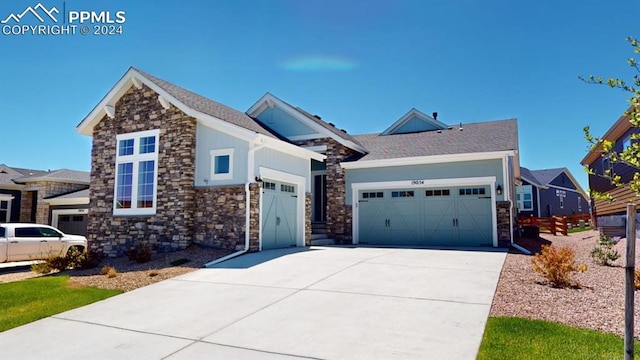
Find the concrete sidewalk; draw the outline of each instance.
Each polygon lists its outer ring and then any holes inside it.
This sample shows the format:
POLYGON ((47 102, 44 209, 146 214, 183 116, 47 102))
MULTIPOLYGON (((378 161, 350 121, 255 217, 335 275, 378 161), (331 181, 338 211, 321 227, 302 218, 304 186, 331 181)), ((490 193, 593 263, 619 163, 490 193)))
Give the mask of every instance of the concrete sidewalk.
POLYGON ((506 253, 489 249, 482 251, 348 247, 313 247, 304 249, 281 249, 246 255, 223 263, 212 269, 203 269, 1 333, 0 348, 6 359, 283 359, 300 358, 325 359, 475 359, 506 253))

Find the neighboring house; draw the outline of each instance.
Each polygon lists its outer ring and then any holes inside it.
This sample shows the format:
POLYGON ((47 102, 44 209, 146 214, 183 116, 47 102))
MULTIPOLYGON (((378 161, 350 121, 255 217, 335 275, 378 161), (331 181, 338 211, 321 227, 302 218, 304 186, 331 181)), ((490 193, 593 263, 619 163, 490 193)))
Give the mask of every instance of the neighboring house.
POLYGON ((26 222, 48 224, 57 227, 65 233, 82 235, 86 235, 86 229, 89 199, 88 195, 89 181, 89 173, 85 172, 64 169, 49 171, 15 168, 0 163, 0 222, 26 222))
MULTIPOLYGON (((597 227, 609 227, 624 228, 626 216, 626 205, 630 202, 638 203, 636 193, 627 185, 619 187, 614 186, 604 173, 621 176, 621 182, 627 184, 633 179, 634 174, 637 170, 630 166, 622 163, 613 163, 603 151, 598 147, 590 150, 580 163, 590 169, 589 179, 590 190, 600 193, 609 193, 615 201, 593 198, 593 215, 596 219, 597 227)), ((602 139, 615 142, 613 151, 620 152, 632 144, 631 134, 640 132, 638 128, 632 126, 628 115, 624 113, 602 137, 602 139)), ((624 233, 624 229, 616 231, 624 233)))
POLYGON ((590 214, 590 208, 589 198, 585 192, 567 168, 561 168, 538 170, 530 170, 521 166, 521 175, 522 185, 516 187, 516 199, 519 216, 532 216, 541 217, 558 216, 578 214, 590 214))
POLYGON ((413 108, 381 134, 351 135, 305 110, 291 105, 268 93, 243 113, 179 87, 131 67, 105 97, 78 126, 78 131, 93 138, 88 236, 92 246, 115 257, 146 241, 162 251, 184 248, 192 243, 245 251, 308 245, 312 235, 330 238, 341 244, 431 245, 446 246, 470 245, 497 246, 512 239, 513 218, 515 214, 515 179, 519 177, 517 126, 516 120, 509 120, 449 126, 413 108))

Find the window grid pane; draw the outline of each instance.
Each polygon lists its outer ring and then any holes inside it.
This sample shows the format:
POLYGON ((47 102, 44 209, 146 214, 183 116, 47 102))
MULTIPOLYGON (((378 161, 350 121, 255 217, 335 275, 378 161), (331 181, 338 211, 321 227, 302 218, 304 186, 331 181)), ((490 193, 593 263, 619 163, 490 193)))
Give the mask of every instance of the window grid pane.
POLYGON ((140 140, 140 147, 139 152, 140 154, 153 153, 155 152, 155 140, 156 140, 155 136, 151 136, 149 137, 142 137, 140 140))
POLYGON ((118 164, 118 173, 116 195, 116 208, 121 209, 127 209, 131 208, 132 202, 133 169, 133 163, 124 163, 122 164, 118 164))
POLYGON ((137 207, 140 208, 153 208, 154 175, 154 171, 155 163, 152 159, 151 161, 143 161, 139 163, 138 182, 137 207))
POLYGON ((118 154, 119 156, 123 156, 132 155, 134 151, 134 139, 127 139, 123 140, 119 140, 119 150, 118 154))

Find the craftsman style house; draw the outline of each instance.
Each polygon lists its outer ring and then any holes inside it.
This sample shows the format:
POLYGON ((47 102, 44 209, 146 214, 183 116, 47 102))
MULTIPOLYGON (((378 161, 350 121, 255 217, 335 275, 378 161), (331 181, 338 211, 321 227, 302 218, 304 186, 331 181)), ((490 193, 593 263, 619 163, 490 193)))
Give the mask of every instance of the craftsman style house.
POLYGON ((30 222, 44 224, 50 224, 69 234, 85 235, 86 233, 89 198, 89 173, 64 169, 48 171, 10 167, 0 163, 0 223, 7 222, 30 222))
POLYGON ((244 113, 233 109, 131 67, 105 97, 78 126, 78 131, 93 138, 88 235, 92 247, 115 257, 142 243, 151 244, 160 251, 182 249, 192 243, 244 251, 309 245, 312 237, 325 237, 342 244, 469 246, 497 246, 512 239, 513 219, 515 215, 515 181, 519 176, 517 124, 515 119, 449 126, 413 108, 379 134, 352 135, 317 116, 267 93, 244 113))
MULTIPOLYGON (((617 187, 612 184, 608 176, 612 174, 620 176, 622 183, 630 183, 636 171, 633 167, 620 162, 613 163, 605 153, 598 147, 590 150, 580 163, 588 167, 590 171, 588 180, 591 191, 610 194, 615 201, 603 199, 593 199, 593 213, 597 226, 611 235, 623 235, 626 222, 626 205, 630 202, 638 203, 636 193, 628 186, 617 187), (606 230, 611 227, 612 233, 606 230)), ((632 140, 631 135, 638 132, 638 128, 631 126, 629 115, 624 113, 601 138, 614 142, 613 152, 621 152, 637 140, 632 140)))

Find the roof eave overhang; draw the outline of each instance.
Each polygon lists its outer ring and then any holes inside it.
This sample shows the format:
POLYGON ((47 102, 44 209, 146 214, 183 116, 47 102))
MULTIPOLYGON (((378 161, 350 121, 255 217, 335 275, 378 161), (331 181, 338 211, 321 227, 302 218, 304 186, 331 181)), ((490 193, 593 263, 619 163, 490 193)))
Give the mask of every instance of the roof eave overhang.
POLYGON ((485 160, 498 159, 502 159, 508 156, 516 156, 518 151, 512 150, 485 152, 475 153, 450 154, 412 157, 396 158, 347 162, 341 162, 341 167, 345 169, 358 169, 403 166, 414 165, 425 165, 442 163, 461 162, 485 160))
MULTIPOLYGON (((629 116, 628 117, 627 113, 630 108, 612 125, 612 126, 602 137, 602 139, 613 141, 619 138, 632 127, 629 116)), ((602 149, 597 146, 589 150, 586 156, 582 159, 580 163, 585 166, 589 166, 600 157, 602 153, 602 149)))

